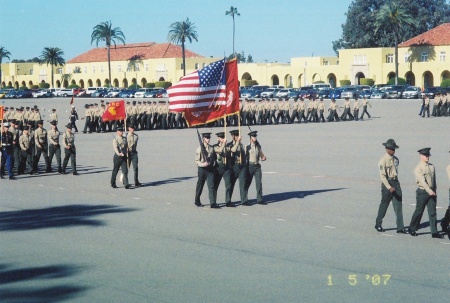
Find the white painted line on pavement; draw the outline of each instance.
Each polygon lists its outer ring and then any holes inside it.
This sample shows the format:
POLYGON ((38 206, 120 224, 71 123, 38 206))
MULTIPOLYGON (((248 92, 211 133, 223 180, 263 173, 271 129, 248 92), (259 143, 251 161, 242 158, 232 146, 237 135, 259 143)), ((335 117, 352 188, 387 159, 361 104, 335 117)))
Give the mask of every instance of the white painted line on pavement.
POLYGON ((446 245, 450 245, 450 243, 446 242, 439 242, 442 244, 446 245))
POLYGON ((167 202, 166 203, 166 204, 171 205, 173 203, 167 202))
POLYGON ((82 190, 80 191, 84 193, 86 191, 82 190))
POLYGON ((136 197, 133 198, 136 200, 140 200, 142 198, 136 197))
POLYGON ((262 173, 269 174, 277 174, 277 172, 264 172, 262 173))
POLYGON ((415 204, 411 204, 409 205, 416 206, 416 204, 415 204))
POLYGON ((60 190, 64 190, 64 188, 60 187, 59 188, 60 190))
POLYGON ((118 195, 112 194, 110 195, 116 197, 118 195))
POLYGON ((443 209, 443 208, 447 209, 449 207, 445 206, 447 207, 438 207, 438 206, 435 208, 439 209, 443 209))
POLYGON ((323 226, 326 228, 334 229, 337 227, 329 226, 323 226))
POLYGON ((40 184, 39 185, 39 186, 44 187, 44 185, 40 184))
POLYGON ((319 175, 317 176, 313 176, 313 178, 323 178, 327 177, 323 175, 319 175))
POLYGON ((394 235, 385 234, 381 234, 382 236, 393 237, 394 235))
POLYGON ((249 214, 241 213, 241 215, 246 216, 249 214))
POLYGON ((287 220, 283 219, 276 219, 279 221, 284 221, 285 222, 287 220))

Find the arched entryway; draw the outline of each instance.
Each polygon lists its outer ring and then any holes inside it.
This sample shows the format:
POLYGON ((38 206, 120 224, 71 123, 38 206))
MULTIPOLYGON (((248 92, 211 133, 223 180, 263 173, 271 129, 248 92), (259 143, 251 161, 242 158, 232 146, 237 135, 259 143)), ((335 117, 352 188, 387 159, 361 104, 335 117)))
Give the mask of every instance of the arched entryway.
POLYGON ((284 87, 289 88, 293 87, 292 76, 289 74, 287 74, 284 78, 284 87))
POLYGON ((101 81, 102 80, 98 79, 96 81, 96 87, 101 87, 102 85, 101 86, 101 81))
POLYGON ((327 76, 327 80, 328 82, 331 86, 331 87, 335 88, 336 86, 337 81, 336 78, 335 74, 331 73, 327 76))
POLYGON ((390 80, 395 78, 395 73, 394 72, 390 72, 389 74, 388 72, 387 79, 386 83, 390 81, 390 80))
POLYGON ((410 71, 405 74, 405 80, 408 85, 415 86, 415 76, 413 72, 410 71))
POLYGON ((425 88, 429 87, 434 86, 434 78, 433 74, 429 71, 425 71, 423 75, 423 87, 425 88))
POLYGON ((441 82, 445 80, 450 79, 450 72, 447 70, 446 70, 442 72, 441 75, 441 82))
POLYGON ((87 83, 88 83, 88 87, 93 87, 93 82, 90 78, 87 83))
POLYGON ((122 81, 122 87, 127 88, 128 88, 128 81, 125 77, 122 81))
POLYGON ((79 83, 80 88, 85 88, 85 85, 83 80, 81 79, 80 78, 79 83))
POLYGON ((280 85, 279 82, 279 77, 276 75, 272 75, 271 80, 271 84, 272 86, 276 85, 280 85))
POLYGON ((354 85, 358 85, 362 84, 360 83, 362 78, 366 78, 364 74, 365 73, 359 72, 355 75, 354 84, 354 85))
POLYGON ((115 87, 119 87, 119 82, 117 78, 113 80, 113 86, 115 87))

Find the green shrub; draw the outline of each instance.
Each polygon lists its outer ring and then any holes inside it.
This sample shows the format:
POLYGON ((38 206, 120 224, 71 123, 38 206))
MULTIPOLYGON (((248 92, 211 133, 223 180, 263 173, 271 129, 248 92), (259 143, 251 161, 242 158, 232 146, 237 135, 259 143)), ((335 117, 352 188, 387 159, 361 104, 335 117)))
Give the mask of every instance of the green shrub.
POLYGON ((37 89, 40 87, 37 85, 31 85, 30 89, 37 89))
POLYGON ((313 84, 319 84, 324 83, 326 82, 320 80, 318 81, 313 82, 313 84))
POLYGON ((443 87, 450 87, 450 79, 447 79, 443 80, 440 86, 443 87))
POLYGON ((74 89, 80 88, 80 86, 76 84, 72 84, 67 87, 69 89, 73 89, 76 88, 74 89))
POLYGON ((349 80, 340 80, 340 85, 341 87, 351 85, 351 81, 349 80))
POLYGON ((172 84, 171 82, 165 81, 158 81, 154 83, 155 85, 155 87, 163 87, 165 89, 171 86, 172 84))
POLYGON ((46 89, 50 88, 50 84, 48 83, 40 83, 39 86, 40 89, 46 89))
POLYGON ((251 87, 255 85, 258 85, 258 82, 255 80, 244 80, 243 83, 244 81, 244 86, 247 87, 251 87))
POLYGON ((138 89, 143 88, 139 85, 133 84, 129 86, 128 89, 138 89))
POLYGON ((145 86, 145 88, 154 88, 155 87, 155 83, 146 83, 145 86))
POLYGON ((20 85, 19 90, 26 90, 29 88, 26 86, 21 86, 20 85))
MULTIPOLYGON (((398 85, 406 85, 407 83, 405 79, 399 77, 398 80, 398 85)), ((395 77, 391 79, 387 82, 388 85, 392 85, 395 84, 395 77)))
POLYGON ((363 85, 373 86, 374 84, 374 80, 369 78, 361 78, 360 80, 360 84, 363 85))

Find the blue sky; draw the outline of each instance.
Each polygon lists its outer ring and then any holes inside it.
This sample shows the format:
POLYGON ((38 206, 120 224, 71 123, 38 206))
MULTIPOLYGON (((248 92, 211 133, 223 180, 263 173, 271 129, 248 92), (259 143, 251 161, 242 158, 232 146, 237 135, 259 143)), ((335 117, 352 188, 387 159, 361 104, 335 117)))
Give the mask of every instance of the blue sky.
POLYGON ((93 27, 101 22, 111 21, 114 27, 120 27, 126 38, 126 43, 153 42, 162 43, 167 41, 167 34, 170 24, 188 18, 196 25, 199 41, 191 44, 187 43, 187 48, 204 56, 220 57, 232 53, 232 18, 224 14, 231 6, 235 6, 241 15, 236 18, 236 33, 235 48, 237 52, 244 51, 246 56, 250 53, 256 62, 270 61, 289 62, 291 57, 316 56, 327 56, 334 55, 331 43, 342 35, 341 24, 345 22, 345 15, 352 0, 257 0, 223 1, 217 0, 167 0, 163 1, 143 0, 126 1, 82 0, 71 1, 67 0, 0 0, 0 45, 11 51, 11 59, 29 59, 40 55, 44 47, 60 47, 64 52, 66 61, 94 47, 90 40, 93 27))

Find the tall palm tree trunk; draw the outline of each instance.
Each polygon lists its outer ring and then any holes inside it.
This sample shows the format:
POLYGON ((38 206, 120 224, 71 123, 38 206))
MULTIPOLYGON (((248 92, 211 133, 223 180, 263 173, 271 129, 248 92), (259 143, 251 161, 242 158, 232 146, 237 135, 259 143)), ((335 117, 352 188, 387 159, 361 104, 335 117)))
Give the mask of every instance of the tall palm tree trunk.
POLYGON ((182 42, 182 53, 183 69, 183 76, 187 75, 186 74, 185 56, 185 52, 184 39, 182 42))
POLYGON ((111 87, 111 70, 110 55, 110 45, 107 45, 107 53, 108 59, 107 57, 108 61, 108 64, 109 78, 108 77, 109 81, 109 87, 111 87))
POLYGON ((236 58, 235 47, 235 19, 233 14, 233 52, 234 58, 236 58))
POLYGON ((395 39, 395 53, 394 57, 395 67, 395 85, 398 85, 398 33, 395 29, 394 33, 395 39))
POLYGON ((54 88, 54 66, 55 65, 51 64, 51 78, 52 88, 54 88))

